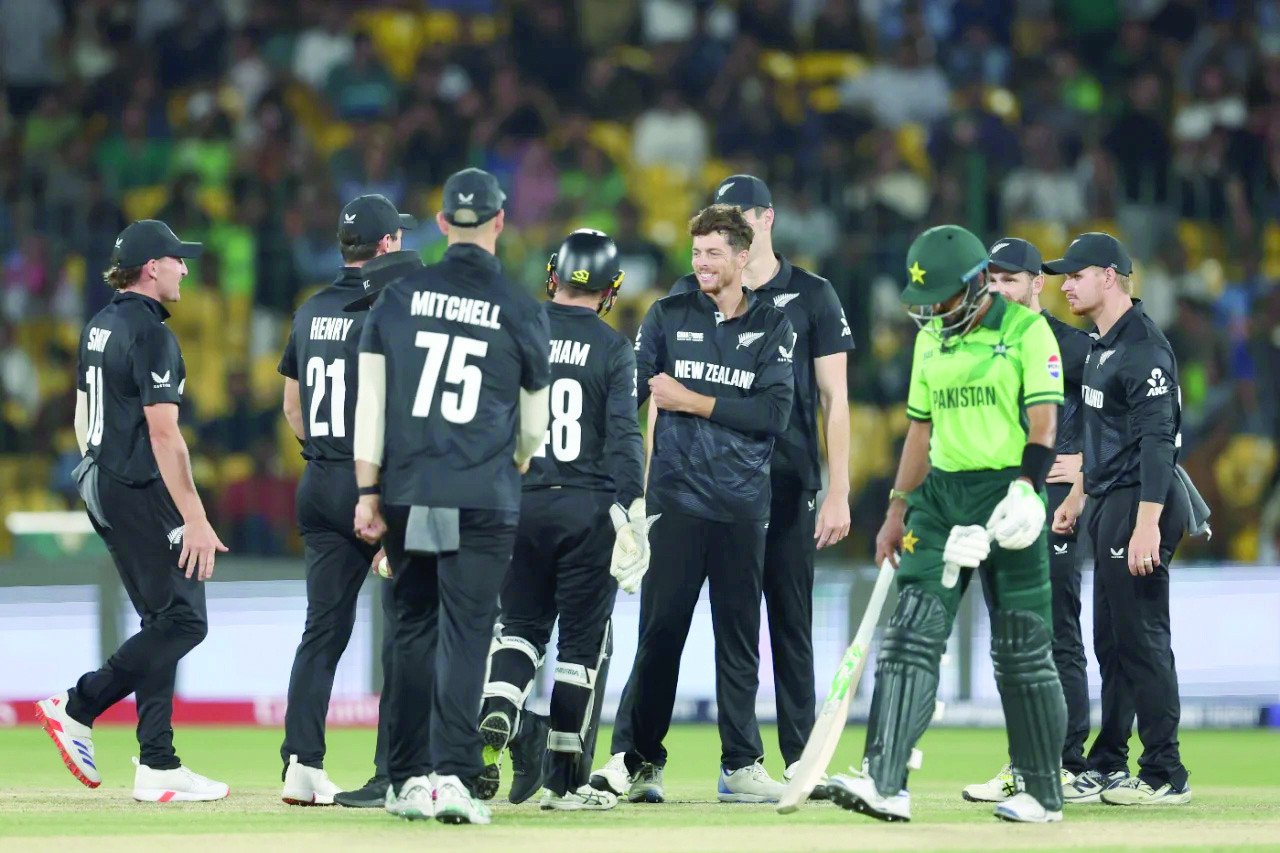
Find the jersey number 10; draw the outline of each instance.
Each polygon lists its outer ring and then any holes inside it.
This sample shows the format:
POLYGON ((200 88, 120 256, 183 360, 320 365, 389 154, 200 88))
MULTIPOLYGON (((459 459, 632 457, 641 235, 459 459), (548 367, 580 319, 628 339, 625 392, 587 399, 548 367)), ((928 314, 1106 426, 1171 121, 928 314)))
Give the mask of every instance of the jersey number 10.
POLYGON ((92 446, 97 447, 101 445, 104 431, 104 403, 105 389, 103 383, 103 372, 101 367, 92 366, 87 369, 86 376, 86 381, 88 388, 88 420, 87 443, 92 446))

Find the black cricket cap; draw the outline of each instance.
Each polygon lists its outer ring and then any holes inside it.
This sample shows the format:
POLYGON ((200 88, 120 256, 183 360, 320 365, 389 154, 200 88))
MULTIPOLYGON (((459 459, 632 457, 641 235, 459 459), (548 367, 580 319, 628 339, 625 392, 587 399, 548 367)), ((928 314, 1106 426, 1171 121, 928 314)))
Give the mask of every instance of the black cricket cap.
POLYGON ((1045 272, 1056 275, 1072 274, 1091 266, 1115 269, 1118 274, 1127 276, 1132 274, 1132 261, 1127 251, 1116 238, 1104 232, 1087 232, 1076 237, 1068 247, 1062 258, 1047 262, 1042 266, 1045 272))
POLYGON ((1008 272, 1026 272, 1036 276, 1042 272, 1042 257, 1038 248, 1028 241, 1018 238, 1007 237, 1002 238, 992 245, 989 254, 989 267, 1008 272))
POLYGON ((393 235, 401 229, 409 230, 417 227, 417 220, 411 215, 399 213, 395 206, 386 196, 379 194, 366 194, 358 197, 347 204, 342 210, 339 221, 338 234, 340 242, 359 245, 377 242, 385 235, 393 235))
POLYGON ((768 186, 763 180, 751 175, 737 174, 724 179, 717 189, 712 203, 738 206, 744 211, 754 208, 772 208, 772 198, 768 186))
POLYGON ((137 267, 151 260, 165 257, 196 258, 201 255, 203 248, 202 243, 181 241, 167 224, 159 220, 145 219, 130 224, 117 236, 111 256, 111 263, 123 268, 137 267))
POLYGON ((424 268, 424 264, 417 252, 410 250, 402 250, 378 256, 365 263, 361 268, 361 274, 365 291, 360 297, 344 306, 343 312, 359 312, 371 307, 384 287, 416 270, 424 268))
POLYGON ((465 228, 476 227, 494 218, 503 208, 506 198, 496 178, 492 174, 477 168, 468 168, 453 174, 446 180, 443 191, 443 216, 450 224, 465 228))

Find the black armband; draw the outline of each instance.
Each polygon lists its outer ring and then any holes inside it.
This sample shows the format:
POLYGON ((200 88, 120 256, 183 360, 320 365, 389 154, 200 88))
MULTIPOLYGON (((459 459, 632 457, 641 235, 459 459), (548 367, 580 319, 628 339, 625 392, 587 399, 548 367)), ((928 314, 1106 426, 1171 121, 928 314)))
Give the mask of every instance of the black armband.
POLYGON ((358 487, 358 495, 362 497, 365 496, 380 496, 382 492, 382 488, 380 484, 377 484, 369 486, 362 486, 358 487))
POLYGON ((1054 450, 1038 443, 1028 443, 1024 448, 1019 476, 1027 478, 1038 493, 1043 489, 1048 474, 1056 455, 1054 450))

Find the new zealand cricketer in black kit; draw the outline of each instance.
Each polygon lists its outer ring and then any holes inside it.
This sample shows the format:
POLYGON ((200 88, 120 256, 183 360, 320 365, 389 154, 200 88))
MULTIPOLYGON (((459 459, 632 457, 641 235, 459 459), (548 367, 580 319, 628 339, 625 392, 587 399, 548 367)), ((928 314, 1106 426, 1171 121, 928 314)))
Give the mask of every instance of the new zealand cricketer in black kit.
POLYGON ((520 521, 511 566, 502 587, 501 632, 493 644, 480 728, 490 749, 504 749, 518 721, 558 615, 559 629, 555 682, 550 701, 549 733, 537 742, 537 764, 546 746, 546 779, 534 767, 517 774, 509 799, 518 803, 533 793, 541 780, 548 791, 542 802, 543 809, 600 810, 616 806, 616 796, 587 786, 612 642, 610 619, 618 585, 609 570, 615 539, 610 507, 628 508, 643 496, 643 449, 636 417, 636 366, 631 343, 599 319, 612 305, 623 276, 614 242, 600 231, 582 230, 571 233, 549 263, 548 291, 553 301, 545 306, 550 323, 551 344, 550 427, 524 479, 520 521))
POLYGON ((390 730, 389 770, 394 794, 387 810, 407 818, 431 818, 450 823, 488 823, 490 810, 474 796, 471 781, 484 770, 477 721, 501 583, 510 560, 520 508, 520 474, 543 439, 548 420, 549 330, 542 307, 503 274, 494 252, 503 223, 503 195, 494 177, 475 168, 452 175, 444 188, 444 210, 436 218, 450 245, 441 261, 388 285, 372 308, 362 334, 355 442, 357 484, 356 529, 367 542, 382 538, 394 577, 393 595, 398 623, 394 643, 394 712, 390 730))
MULTIPOLYGON (((345 264, 333 283, 305 301, 294 315, 289 338, 278 367, 284 381, 284 413, 296 436, 303 442, 302 453, 307 462, 297 491, 297 515, 304 546, 308 605, 305 627, 291 669, 281 757, 285 765, 282 800, 295 805, 330 805, 341 792, 324 771, 325 724, 336 668, 354 628, 358 595, 376 549, 353 534, 350 515, 357 499, 352 446, 360 337, 367 311, 346 312, 344 308, 367 290, 361 268, 374 259, 399 249, 403 229, 417 226, 414 218, 402 214, 382 195, 364 195, 346 204, 339 217, 338 233, 345 264)), ((390 710, 390 693, 382 690, 373 789, 380 806, 386 791, 385 732, 390 710)), ((384 667, 389 657, 390 625, 384 636, 384 667)))
MULTIPOLYGON (((1094 645, 1102 676, 1102 727, 1090 753, 1090 774, 1098 799, 1116 805, 1189 802, 1191 793, 1178 745, 1180 705, 1169 614, 1169 563, 1190 520, 1190 500, 1176 469, 1181 424, 1177 367, 1169 342, 1130 294, 1132 264, 1123 246, 1110 235, 1091 231, 1072 242, 1063 258, 1045 264, 1045 271, 1066 276, 1062 288, 1074 313, 1086 315, 1096 324, 1099 336, 1092 344, 1083 375, 1084 431, 1083 489, 1089 499, 1088 531, 1094 547, 1094 645), (1127 742, 1134 709, 1144 749, 1138 776, 1127 778, 1127 742)), ((1053 528, 1060 532, 1074 527, 1080 505, 1074 494, 1055 513, 1053 528)))
MULTIPOLYGON (((769 189, 763 181, 751 175, 732 175, 718 186, 715 202, 739 206, 755 234, 743 283, 787 316, 797 336, 793 352, 794 402, 786 430, 776 441, 770 468, 771 504, 764 560, 763 593, 768 617, 776 697, 779 746, 788 769, 801 755, 815 719, 814 665, 812 635, 815 550, 836 543, 849 531, 847 354, 853 347, 853 338, 841 304, 830 282, 797 266, 773 251, 771 237, 774 215, 769 189), (830 487, 821 520, 816 495, 822 487, 822 450, 818 435, 819 411, 826 415, 830 487)), ((698 291, 697 276, 691 273, 676 281, 670 294, 698 291)))
POLYGON ((172 709, 177 662, 202 641, 208 632, 204 581, 212 576, 216 551, 226 550, 210 525, 193 483, 188 450, 177 425, 187 371, 176 338, 163 322, 170 316, 163 304, 180 300, 179 284, 188 271, 184 259, 200 255, 199 243, 183 243, 162 221, 142 220, 129 225, 116 240, 106 281, 118 293, 87 323, 78 348, 76 433, 84 458, 74 473, 94 528, 106 543, 126 591, 141 620, 141 629, 116 650, 100 669, 83 675, 70 690, 37 703, 37 714, 72 774, 88 787, 96 788, 102 780, 94 760, 91 726, 97 717, 131 693, 136 694, 140 753, 132 796, 139 801, 213 800, 225 797, 229 787, 183 768, 173 748, 172 709))
POLYGON ((700 289, 656 301, 644 319, 636 341, 638 402, 651 398, 659 408, 647 497, 649 511, 662 514, 650 532, 652 571, 643 582, 638 650, 617 718, 610 764, 591 781, 617 789, 618 763, 634 778, 628 796, 634 801, 661 802, 666 751, 662 742, 670 726, 680 661, 701 585, 709 578, 717 676, 717 704, 722 751, 718 796, 725 801, 758 802, 777 800, 783 785, 769 778, 759 762, 764 753, 755 713, 759 658, 759 614, 766 534, 770 512, 769 468, 775 442, 785 431, 793 403, 793 354, 797 335, 788 319, 766 299, 742 287, 741 279, 753 233, 737 206, 713 205, 692 218, 693 264, 700 289))

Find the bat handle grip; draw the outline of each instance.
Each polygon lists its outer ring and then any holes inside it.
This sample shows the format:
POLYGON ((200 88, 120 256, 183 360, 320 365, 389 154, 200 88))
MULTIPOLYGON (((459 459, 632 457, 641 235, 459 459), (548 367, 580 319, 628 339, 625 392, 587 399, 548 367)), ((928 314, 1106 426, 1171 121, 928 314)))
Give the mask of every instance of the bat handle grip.
POLYGON ((954 587, 958 581, 960 570, 959 564, 954 562, 945 562, 941 580, 942 587, 949 589, 954 587))

